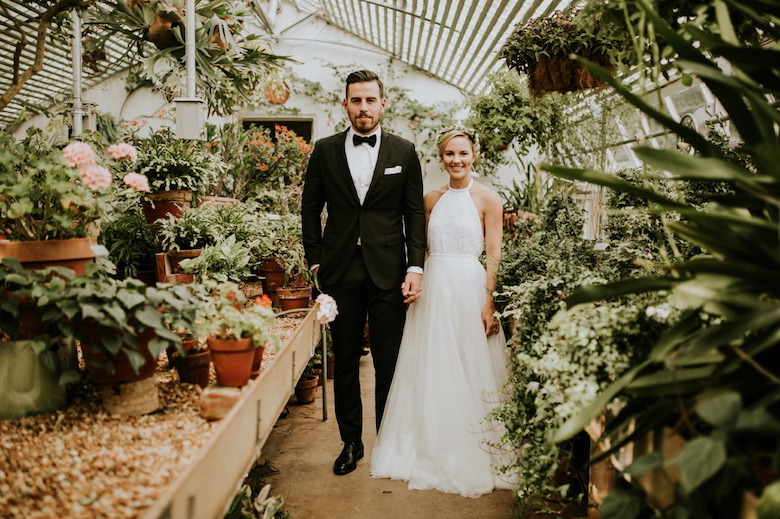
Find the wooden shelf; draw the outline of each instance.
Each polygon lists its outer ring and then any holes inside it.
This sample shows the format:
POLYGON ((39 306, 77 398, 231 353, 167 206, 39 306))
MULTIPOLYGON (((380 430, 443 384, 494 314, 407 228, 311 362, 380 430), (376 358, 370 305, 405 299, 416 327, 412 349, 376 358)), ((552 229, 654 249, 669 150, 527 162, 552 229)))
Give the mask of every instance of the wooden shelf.
POLYGON ((239 401, 222 421, 221 426, 203 450, 188 467, 160 496, 151 508, 143 515, 143 519, 221 519, 241 485, 245 476, 255 461, 260 456, 262 448, 277 420, 293 392, 295 386, 321 337, 322 328, 313 312, 308 312, 293 334, 267 366, 263 366, 259 377, 249 383, 239 401))

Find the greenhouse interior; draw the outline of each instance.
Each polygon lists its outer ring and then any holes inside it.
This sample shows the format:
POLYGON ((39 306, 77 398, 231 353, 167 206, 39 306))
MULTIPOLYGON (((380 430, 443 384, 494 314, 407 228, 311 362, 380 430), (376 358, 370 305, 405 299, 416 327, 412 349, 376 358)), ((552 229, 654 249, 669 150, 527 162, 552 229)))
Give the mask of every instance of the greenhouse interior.
POLYGON ((641 0, 128 0, 1 0, 0 7, 0 286, 0 516, 7 518, 280 519, 469 519, 604 518, 779 519, 780 504, 780 2, 769 0, 664 2, 641 0))

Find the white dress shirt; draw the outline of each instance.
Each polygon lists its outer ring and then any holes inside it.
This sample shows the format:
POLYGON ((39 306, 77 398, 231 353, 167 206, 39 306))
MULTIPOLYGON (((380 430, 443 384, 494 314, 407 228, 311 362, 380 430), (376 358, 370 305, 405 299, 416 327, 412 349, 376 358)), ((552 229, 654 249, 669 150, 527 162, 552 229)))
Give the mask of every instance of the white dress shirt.
POLYGON ((377 139, 376 143, 373 147, 366 143, 363 143, 357 146, 353 145, 353 137, 356 133, 352 127, 348 130, 345 142, 345 148, 348 166, 361 204, 362 205, 365 199, 366 194, 370 186, 378 159, 379 149, 381 145, 381 131, 378 125, 374 132, 364 136, 376 135, 377 139))

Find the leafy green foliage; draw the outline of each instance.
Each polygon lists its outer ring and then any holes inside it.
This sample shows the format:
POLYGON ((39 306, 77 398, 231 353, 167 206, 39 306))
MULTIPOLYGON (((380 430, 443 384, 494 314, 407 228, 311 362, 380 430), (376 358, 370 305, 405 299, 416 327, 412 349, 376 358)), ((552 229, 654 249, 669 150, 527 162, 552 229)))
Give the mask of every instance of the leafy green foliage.
POLYGON ((114 218, 101 224, 101 231, 97 241, 108 249, 110 258, 115 264, 118 270, 123 272, 125 276, 134 277, 138 271, 154 270, 156 266, 154 255, 156 251, 155 237, 140 210, 139 204, 133 204, 114 218))
MULTIPOLYGON (((266 41, 248 30, 251 20, 251 13, 245 3, 233 0, 223 1, 196 0, 195 33, 196 87, 206 101, 210 112, 220 115, 229 115, 236 112, 240 107, 255 104, 264 91, 266 82, 276 74, 280 63, 288 58, 270 54, 266 41)), ((100 28, 102 41, 119 35, 128 41, 128 47, 134 50, 142 64, 139 74, 166 95, 170 99, 186 96, 185 51, 186 27, 181 3, 158 0, 143 0, 129 3, 122 0, 111 0, 98 4, 86 12, 88 17, 85 23, 100 28)))
POLYGON ((587 22, 578 18, 576 9, 569 9, 562 11, 557 11, 549 16, 536 18, 518 26, 501 49, 500 57, 506 59, 508 66, 528 74, 530 64, 538 62, 541 56, 576 54, 591 59, 610 55, 615 53, 625 45, 625 38, 614 36, 600 24, 587 22))
POLYGON ((186 272, 194 275, 197 282, 207 279, 213 279, 220 282, 230 281, 241 282, 253 276, 253 268, 257 262, 252 253, 255 244, 237 241, 235 235, 230 235, 225 238, 219 240, 213 245, 204 247, 201 251, 200 255, 194 258, 182 260, 180 266, 186 272))
POLYGON ((659 336, 648 355, 604 390, 595 401, 561 427, 554 438, 560 441, 575 434, 617 397, 624 405, 607 430, 611 452, 632 439, 645 436, 661 425, 675 425, 678 433, 690 441, 675 460, 656 460, 661 465, 679 465, 681 476, 674 502, 663 513, 665 517, 733 517, 739 515, 745 493, 768 496, 768 484, 780 470, 776 453, 780 440, 780 391, 778 341, 780 334, 780 264, 777 253, 780 243, 778 201, 780 184, 776 166, 780 157, 776 106, 766 98, 766 92, 777 92, 778 60, 769 60, 780 32, 775 23, 777 11, 760 2, 735 3, 705 2, 686 4, 683 11, 668 6, 658 10, 643 1, 611 3, 627 14, 633 31, 651 26, 658 36, 650 47, 662 48, 679 57, 672 66, 699 76, 729 115, 732 135, 741 137, 741 144, 724 146, 663 115, 604 71, 590 67, 631 103, 694 147, 699 154, 693 157, 671 150, 636 148, 637 156, 650 167, 669 172, 671 180, 709 183, 710 193, 680 200, 669 197, 653 188, 640 188, 596 171, 549 167, 558 176, 611 186, 647 199, 653 212, 676 211, 682 218, 666 225, 676 236, 703 250, 703 254, 664 265, 669 274, 584 288, 570 298, 570 304, 653 291, 684 311, 671 330, 659 336), (754 35, 773 41, 767 48, 757 48, 754 35), (686 12, 697 13, 695 20, 680 15, 686 12))
POLYGON ((466 125, 474 128, 479 135, 481 147, 478 166, 486 174, 492 173, 501 165, 507 163, 508 157, 507 151, 512 145, 519 156, 526 155, 533 146, 545 151, 557 140, 555 136, 563 131, 562 125, 564 117, 560 98, 553 96, 541 99, 532 106, 529 97, 527 88, 518 75, 510 71, 503 71, 490 76, 485 93, 471 97, 469 101, 469 115, 466 121, 466 125))
POLYGON ((164 128, 146 139, 139 139, 135 141, 138 151, 137 172, 147 176, 152 191, 169 190, 189 190, 201 193, 205 187, 213 183, 226 166, 221 159, 207 148, 203 142, 176 138, 171 128, 164 128))

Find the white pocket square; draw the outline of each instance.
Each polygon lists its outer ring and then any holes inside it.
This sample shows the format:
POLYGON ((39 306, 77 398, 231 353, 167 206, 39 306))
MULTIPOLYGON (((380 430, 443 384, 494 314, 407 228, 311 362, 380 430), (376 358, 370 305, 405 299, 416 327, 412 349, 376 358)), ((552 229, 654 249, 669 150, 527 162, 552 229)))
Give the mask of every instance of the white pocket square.
POLYGON ((386 168, 384 171, 384 175, 391 175, 398 174, 402 172, 402 168, 399 164, 399 166, 392 167, 390 168, 386 168))

